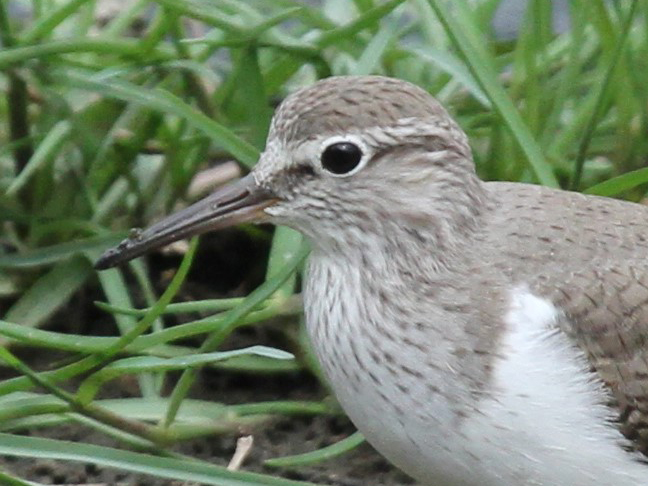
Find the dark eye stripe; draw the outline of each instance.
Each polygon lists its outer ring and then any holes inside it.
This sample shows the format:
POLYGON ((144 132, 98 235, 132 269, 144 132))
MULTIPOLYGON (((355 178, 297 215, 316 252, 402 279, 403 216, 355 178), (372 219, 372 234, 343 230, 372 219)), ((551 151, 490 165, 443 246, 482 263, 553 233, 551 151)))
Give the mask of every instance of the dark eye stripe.
POLYGON ((285 171, 286 176, 290 177, 307 178, 314 178, 316 175, 315 169, 311 165, 306 163, 298 164, 287 168, 285 171))

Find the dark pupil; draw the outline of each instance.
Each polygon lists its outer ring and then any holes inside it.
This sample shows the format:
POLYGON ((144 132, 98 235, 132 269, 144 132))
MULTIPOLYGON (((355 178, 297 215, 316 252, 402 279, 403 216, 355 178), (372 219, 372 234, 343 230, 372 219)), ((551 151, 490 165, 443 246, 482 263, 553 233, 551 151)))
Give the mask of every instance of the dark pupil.
POLYGON ((362 156, 362 152, 358 146, 349 142, 338 142, 327 147, 321 155, 321 161, 323 168, 334 174, 344 174, 350 172, 360 163, 362 156))

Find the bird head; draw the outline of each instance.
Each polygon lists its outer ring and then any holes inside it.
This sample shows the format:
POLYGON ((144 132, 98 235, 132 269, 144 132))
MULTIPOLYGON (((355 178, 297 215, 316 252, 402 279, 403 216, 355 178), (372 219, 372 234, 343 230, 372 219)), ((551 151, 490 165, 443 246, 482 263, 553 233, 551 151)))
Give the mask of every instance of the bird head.
POLYGON ((470 226, 480 192, 466 136, 438 102, 424 90, 408 82, 380 76, 341 76, 322 80, 287 97, 275 113, 264 152, 250 174, 140 232, 136 232, 118 246, 106 252, 97 263, 98 268, 110 267, 140 255, 148 250, 188 236, 245 222, 268 222, 292 227, 304 233, 318 249, 334 252, 349 245, 362 245, 368 234, 381 235, 402 228, 424 233, 446 233, 450 222, 461 227, 470 226))

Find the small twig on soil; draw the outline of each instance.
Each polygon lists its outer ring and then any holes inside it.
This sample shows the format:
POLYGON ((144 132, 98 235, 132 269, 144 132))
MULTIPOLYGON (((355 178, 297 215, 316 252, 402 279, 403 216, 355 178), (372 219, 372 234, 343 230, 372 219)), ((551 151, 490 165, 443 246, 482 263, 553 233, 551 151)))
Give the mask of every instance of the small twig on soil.
POLYGON ((228 470, 232 471, 239 470, 242 464, 249 454, 253 445, 253 435, 248 436, 240 437, 237 441, 236 449, 227 467, 228 470))

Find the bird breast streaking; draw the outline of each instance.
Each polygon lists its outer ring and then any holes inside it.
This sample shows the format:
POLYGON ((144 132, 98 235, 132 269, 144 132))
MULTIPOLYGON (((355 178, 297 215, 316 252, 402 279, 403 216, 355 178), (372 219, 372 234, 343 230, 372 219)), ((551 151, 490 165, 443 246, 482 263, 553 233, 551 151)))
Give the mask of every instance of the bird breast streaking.
POLYGON ((440 104, 424 90, 407 82, 378 76, 349 76, 328 78, 289 96, 275 113, 265 151, 250 175, 139 233, 102 257, 99 268, 115 265, 176 239, 242 222, 270 222, 294 227, 308 237, 313 247, 304 287, 306 323, 317 355, 337 397, 359 430, 382 454, 426 486, 638 486, 648 484, 648 466, 641 461, 648 449, 648 208, 635 204, 524 184, 481 181, 476 174, 466 135, 440 104))

